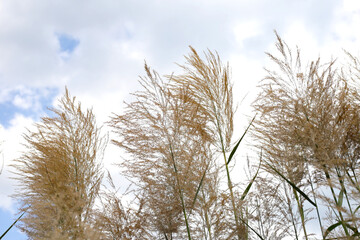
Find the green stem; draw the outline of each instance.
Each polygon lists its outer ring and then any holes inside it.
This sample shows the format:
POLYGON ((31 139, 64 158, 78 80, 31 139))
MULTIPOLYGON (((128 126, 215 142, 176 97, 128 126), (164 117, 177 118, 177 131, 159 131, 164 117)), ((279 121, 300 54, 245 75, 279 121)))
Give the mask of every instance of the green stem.
POLYGON ((285 192, 286 200, 287 198, 287 203, 291 217, 292 224, 293 226, 296 239, 297 240, 299 239, 298 236, 296 225, 293 212, 292 211, 292 206, 288 191, 287 192, 287 188, 285 182, 283 182, 285 192))
POLYGON ((295 198, 297 202, 298 207, 300 214, 302 226, 304 232, 305 238, 307 240, 308 240, 308 237, 305 224, 305 219, 303 206, 295 189, 293 187, 293 191, 295 198))
POLYGON ((239 240, 241 240, 240 229, 240 225, 238 220, 238 216, 236 206, 233 192, 233 188, 230 176, 230 172, 228 167, 228 163, 227 161, 225 147, 219 120, 217 114, 216 108, 214 102, 212 102, 215 117, 216 121, 216 125, 218 132, 221 144, 221 148, 223 155, 226 171, 227 176, 227 180, 230 193, 231 202, 233 210, 235 220, 236 224, 237 234, 239 240))
POLYGON ((320 227, 323 239, 324 240, 325 240, 324 232, 322 224, 320 215, 317 202, 316 196, 312 181, 309 170, 308 168, 309 178, 309 180, 312 192, 314 197, 314 201, 316 205, 316 211, 320 227))
POLYGON ((166 240, 168 240, 168 238, 165 232, 163 232, 164 235, 166 240))
MULTIPOLYGON (((206 225, 210 240, 212 240, 211 227, 209 222, 209 218, 208 217, 206 203, 205 206, 204 213, 206 225)), ((202 190, 202 194, 204 199, 205 199, 205 195, 203 189, 202 190)))
MULTIPOLYGON (((338 179, 342 190, 346 198, 347 203, 349 208, 350 213, 352 217, 352 220, 354 216, 354 215, 348 196, 345 186, 343 178, 344 174, 342 177, 341 174, 340 169, 336 168, 338 179)), ((354 226, 357 228, 357 226, 356 221, 353 220, 354 226)))
POLYGON ((17 220, 18 222, 25 213, 27 211, 25 210, 12 224, 0 237, 1 240, 8 232, 17 222, 17 220))
POLYGON ((171 144, 169 144, 171 156, 172 159, 175 172, 176 179, 178 187, 178 189, 181 201, 183 213, 184 215, 186 225, 188 237, 189 240, 191 240, 191 237, 190 230, 187 217, 184 200, 183 193, 181 188, 176 165, 175 159, 172 148, 171 144))
POLYGON ((256 198, 256 203, 259 219, 258 223, 259 227, 260 233, 263 237, 265 234, 265 232, 263 226, 263 221, 260 209, 260 203, 259 205, 258 195, 256 198))
POLYGON ((356 183, 358 183, 358 182, 354 168, 352 167, 351 169, 353 173, 353 175, 355 179, 356 183))
POLYGON ((354 175, 353 177, 355 177, 355 181, 356 181, 355 183, 354 180, 353 180, 351 175, 347 172, 346 171, 348 178, 353 185, 360 194, 360 188, 358 184, 356 183, 358 183, 356 178, 354 170, 352 168, 352 171, 354 175))
MULTIPOLYGON (((332 195, 336 205, 338 205, 338 203, 335 192, 332 185, 329 173, 326 167, 327 166, 323 166, 324 168, 323 170, 324 172, 329 185, 332 195)), ((343 216, 340 210, 338 209, 337 209, 341 222, 341 224, 345 232, 346 236, 350 236, 346 226, 344 223, 345 223, 343 216)))

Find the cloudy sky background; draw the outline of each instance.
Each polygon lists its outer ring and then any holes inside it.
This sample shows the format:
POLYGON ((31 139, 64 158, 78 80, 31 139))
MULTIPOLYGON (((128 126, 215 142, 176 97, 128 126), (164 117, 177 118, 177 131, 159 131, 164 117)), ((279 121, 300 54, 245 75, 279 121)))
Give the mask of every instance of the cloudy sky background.
MULTIPOLYGON (((344 56, 341 49, 346 49, 359 57, 360 29, 360 1, 311 0, 255 0, 251 1, 211 0, 138 0, 129 1, 121 0, 86 1, 42 0, 0 0, 0 137, 2 154, 0 164, 3 168, 0 178, 0 234, 4 231, 16 215, 16 205, 9 195, 14 193, 14 181, 9 178, 13 175, 9 166, 14 158, 18 157, 21 150, 22 135, 26 127, 30 128, 33 123, 48 113, 47 107, 55 106, 58 99, 64 92, 64 87, 67 86, 71 94, 79 99, 84 107, 93 107, 99 124, 109 120, 109 116, 112 112, 121 113, 124 100, 130 99, 129 93, 139 89, 138 76, 144 74, 143 67, 145 61, 161 74, 178 73, 179 69, 174 63, 184 63, 184 55, 189 53, 189 44, 200 52, 207 49, 216 50, 224 61, 229 61, 232 71, 232 78, 234 85, 235 102, 240 102, 245 95, 246 99, 239 104, 235 132, 240 135, 246 124, 247 116, 251 116, 250 104, 256 93, 256 86, 265 74, 263 67, 268 66, 269 62, 264 52, 274 52, 275 29, 290 46, 298 45, 303 51, 305 58, 310 61, 320 55, 328 59, 332 56, 341 60, 344 56)), ((106 151, 104 161, 105 167, 111 167, 111 163, 119 161, 120 152, 110 144, 106 151)), ((8 239, 27 239, 14 229, 8 234, 8 239)))

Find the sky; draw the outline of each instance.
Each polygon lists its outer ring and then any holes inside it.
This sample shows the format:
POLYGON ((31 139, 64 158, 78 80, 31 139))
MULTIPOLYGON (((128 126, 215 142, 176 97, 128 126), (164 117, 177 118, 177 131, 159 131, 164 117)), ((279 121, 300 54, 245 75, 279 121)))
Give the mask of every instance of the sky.
MULTIPOLYGON (((320 56, 326 59, 344 57, 343 48, 359 57, 360 27, 360 1, 354 0, 236 0, 105 0, 101 1, 89 0, 72 1, 68 0, 0 0, 0 151, 0 167, 3 166, 0 178, 0 234, 4 231, 17 215, 16 202, 9 196, 15 192, 16 185, 10 165, 23 152, 23 133, 42 117, 50 114, 47 108, 56 106, 67 85, 72 96, 76 96, 85 108, 93 108, 100 126, 108 120, 112 113, 121 114, 125 101, 130 100, 130 93, 141 89, 137 79, 145 73, 143 68, 145 62, 162 75, 180 72, 179 67, 174 63, 184 63, 184 55, 188 55, 190 44, 199 52, 208 50, 217 51, 224 62, 228 61, 232 71, 232 79, 234 86, 234 100, 238 105, 235 127, 235 133, 241 134, 252 114, 250 105, 257 93, 257 84, 265 75, 264 67, 270 64, 265 52, 274 52, 275 37, 274 30, 292 47, 299 46, 305 58, 310 62, 320 56)), ((112 165, 121 159, 119 149, 109 144, 103 160, 105 168, 110 169, 121 186, 123 179, 112 165)), ((7 235, 7 239, 27 239, 15 228, 7 235)), ((103 129, 105 133, 110 130, 105 126, 103 129)))

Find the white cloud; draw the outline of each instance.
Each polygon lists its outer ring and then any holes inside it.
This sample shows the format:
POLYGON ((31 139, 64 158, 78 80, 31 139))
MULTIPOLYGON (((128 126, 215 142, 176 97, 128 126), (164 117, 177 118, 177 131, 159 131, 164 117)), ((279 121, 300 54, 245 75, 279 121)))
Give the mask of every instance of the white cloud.
POLYGON ((359 54, 359 50, 360 33, 359 29, 360 19, 360 1, 352 1, 342 1, 343 5, 339 9, 336 15, 337 20, 334 26, 332 33, 331 43, 329 47, 329 51, 331 49, 336 51, 339 53, 343 50, 339 48, 342 48, 355 54, 359 54))
POLYGON ((10 121, 16 113, 20 113, 26 116, 30 116, 34 118, 34 119, 38 119, 46 113, 47 107, 51 107, 51 101, 54 96, 57 92, 57 90, 53 88, 33 88, 27 87, 20 85, 16 85, 11 88, 10 87, 2 89, 0 89, 0 123, 7 127, 10 121))
POLYGON ((31 118, 27 118, 21 115, 16 115, 10 124, 10 127, 6 129, 0 125, 0 139, 2 152, 1 154, 4 161, 4 167, 1 175, 0 176, 0 207, 13 213, 15 213, 14 202, 10 196, 15 193, 15 189, 16 181, 11 178, 15 175, 10 171, 14 171, 10 165, 14 163, 14 159, 17 159, 20 155, 21 151, 25 150, 23 144, 23 139, 22 135, 25 131, 26 128, 31 129, 32 127, 33 121, 31 118))
POLYGON ((241 47, 245 46, 244 45, 244 40, 254 37, 260 34, 262 29, 261 30, 260 24, 258 21, 252 20, 253 21, 249 21, 241 22, 235 25, 234 29, 234 33, 236 40, 241 47))
POLYGON ((30 98, 27 96, 24 97, 20 95, 16 95, 14 98, 13 102, 14 106, 21 108, 28 109, 32 106, 32 102, 30 98))
POLYGON ((295 45, 297 45, 301 50, 301 54, 303 58, 308 60, 310 61, 318 58, 320 53, 320 49, 316 35, 312 32, 305 26, 303 22, 299 21, 296 21, 289 25, 281 36, 281 38, 284 40, 288 43, 290 48, 296 51, 295 49, 295 45))
POLYGON ((10 93, 11 90, 8 88, 4 88, 6 89, 1 89, 0 92, 0 103, 2 103, 8 101, 9 101, 10 93))
POLYGON ((343 3, 343 7, 345 11, 351 12, 355 12, 360 11, 360 2, 355 0, 344 0, 342 1, 343 3))

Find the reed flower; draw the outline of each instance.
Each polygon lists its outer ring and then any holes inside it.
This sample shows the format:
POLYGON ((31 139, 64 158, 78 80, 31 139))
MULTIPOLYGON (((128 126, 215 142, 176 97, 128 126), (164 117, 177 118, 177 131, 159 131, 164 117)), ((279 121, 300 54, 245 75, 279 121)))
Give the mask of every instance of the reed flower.
MULTIPOLYGON (((326 63, 321 63, 320 58, 303 67, 299 48, 294 53, 277 34, 277 47, 279 55, 267 54, 277 67, 267 71, 267 75, 260 85, 261 91, 253 105, 255 109, 260 115, 255 122, 255 128, 254 135, 267 160, 284 174, 291 182, 305 190, 310 188, 308 179, 310 172, 322 172, 323 183, 331 190, 332 198, 327 199, 332 208, 338 208, 342 194, 346 193, 346 185, 350 186, 354 178, 350 177, 348 182, 344 180, 349 174, 349 166, 355 166, 354 163, 358 161, 360 128, 359 113, 359 92, 354 90, 350 83, 353 75, 346 74, 340 69, 336 67, 336 62, 332 60, 326 63), (335 194, 335 189, 339 189, 340 194, 335 194)), ((351 196, 347 195, 347 208, 337 211, 337 216, 335 220, 340 222, 345 235, 349 236, 350 232, 344 223, 344 214, 353 215, 350 202, 351 196)), ((274 173, 270 167, 268 171, 274 173)), ((303 207, 299 205, 299 211, 303 207)))
POLYGON ((90 109, 83 113, 80 103, 75 103, 75 98, 71 98, 67 89, 57 108, 53 109, 54 117, 43 117, 41 122, 35 124, 35 131, 29 131, 24 135, 26 150, 14 165, 15 171, 19 185, 15 198, 21 203, 20 212, 27 212, 22 219, 20 229, 25 232, 30 239, 97 239, 95 231, 91 231, 91 221, 92 207, 97 196, 101 181, 103 176, 99 159, 105 146, 105 141, 100 135, 100 130, 96 127, 95 117, 90 109))

